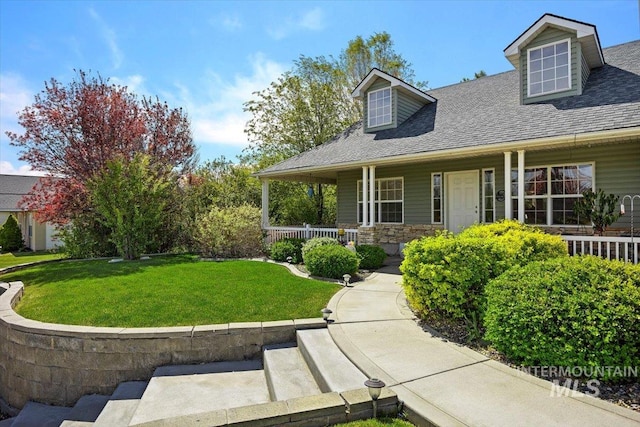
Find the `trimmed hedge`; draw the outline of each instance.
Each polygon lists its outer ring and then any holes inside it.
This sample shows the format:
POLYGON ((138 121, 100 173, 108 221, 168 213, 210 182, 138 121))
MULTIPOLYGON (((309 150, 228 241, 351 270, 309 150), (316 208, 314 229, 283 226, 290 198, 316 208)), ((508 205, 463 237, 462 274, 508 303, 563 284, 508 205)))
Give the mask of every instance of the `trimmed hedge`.
POLYGON ((357 254, 340 245, 319 245, 305 253, 305 265, 310 275, 336 279, 342 279, 344 274, 354 275, 358 271, 359 261, 357 254))
POLYGON ((561 256, 567 257, 566 245, 559 236, 552 236, 532 227, 513 221, 504 221, 495 224, 485 225, 474 225, 456 236, 447 231, 439 233, 434 237, 427 237, 410 242, 404 249, 405 258, 401 266, 403 277, 403 284, 408 301, 419 316, 424 318, 430 316, 457 319, 474 319, 481 323, 485 304, 484 288, 490 280, 498 276, 515 265, 522 265, 532 261, 561 256))
POLYGON ((357 245, 355 248, 356 252, 360 259, 360 264, 359 268, 368 270, 372 269, 376 269, 380 268, 383 264, 387 256, 385 252, 381 247, 373 245, 357 245))
POLYGON ((261 254, 263 241, 262 230, 260 225, 261 213, 259 209, 249 205, 240 205, 242 206, 221 208, 215 207, 198 219, 197 228, 195 234, 195 239, 203 256, 236 258, 257 256, 261 254))
POLYGON ((270 256, 273 260, 281 262, 287 262, 287 257, 292 256, 292 263, 298 264, 302 262, 302 247, 305 242, 305 239, 295 238, 285 238, 270 245, 270 256))
POLYGON ((307 262, 306 259, 306 254, 310 251, 317 247, 321 246, 332 245, 337 246, 341 246, 340 242, 336 239, 328 237, 317 237, 308 240, 303 244, 301 254, 302 252, 302 257, 306 265, 307 262))
MULTIPOLYGON (((640 366, 640 267, 616 261, 609 261, 590 256, 582 257, 563 258, 531 263, 522 267, 516 267, 490 282, 486 288, 487 306, 484 322, 486 329, 485 338, 492 342, 495 347, 515 362, 537 366, 640 366)), ((605 372, 601 377, 606 379, 610 376, 605 372)))

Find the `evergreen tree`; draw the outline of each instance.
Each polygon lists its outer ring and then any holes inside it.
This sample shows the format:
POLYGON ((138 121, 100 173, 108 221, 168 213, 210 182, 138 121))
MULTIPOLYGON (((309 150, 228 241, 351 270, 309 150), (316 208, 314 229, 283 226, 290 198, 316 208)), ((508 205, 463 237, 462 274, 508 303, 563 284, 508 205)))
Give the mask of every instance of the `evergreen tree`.
POLYGON ((24 246, 24 242, 22 238, 22 233, 20 228, 14 216, 10 215, 0 230, 0 246, 2 247, 2 251, 6 252, 10 252, 22 249, 24 246))

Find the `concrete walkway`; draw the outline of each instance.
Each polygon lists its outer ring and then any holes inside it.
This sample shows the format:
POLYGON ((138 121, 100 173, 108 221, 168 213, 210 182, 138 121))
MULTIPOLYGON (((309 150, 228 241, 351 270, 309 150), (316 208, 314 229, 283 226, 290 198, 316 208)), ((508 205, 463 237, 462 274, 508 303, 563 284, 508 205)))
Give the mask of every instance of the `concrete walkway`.
POLYGON ((404 402, 409 414, 438 426, 640 426, 640 414, 599 399, 565 389, 562 395, 548 382, 510 368, 469 349, 433 336, 421 328, 407 305, 401 286, 401 278, 396 263, 375 273, 365 281, 344 289, 334 296, 329 305, 334 322, 329 325, 330 334, 340 348, 367 376, 381 378, 404 402))

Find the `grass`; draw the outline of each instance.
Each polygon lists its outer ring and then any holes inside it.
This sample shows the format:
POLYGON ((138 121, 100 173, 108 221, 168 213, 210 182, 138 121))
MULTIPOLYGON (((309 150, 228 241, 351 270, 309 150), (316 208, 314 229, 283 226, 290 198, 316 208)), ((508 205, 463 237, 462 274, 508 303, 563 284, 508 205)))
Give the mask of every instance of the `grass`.
POLYGON ((320 311, 340 286, 331 283, 305 279, 292 275, 285 267, 267 263, 248 261, 205 262, 190 256, 156 257, 150 260, 109 263, 105 260, 73 261, 40 265, 0 276, 1 281, 21 280, 26 286, 24 297, 15 310, 24 317, 45 322, 93 326, 120 327, 143 327, 180 326, 237 322, 265 321, 320 317, 320 311))
POLYGON ((378 419, 371 419, 356 421, 351 422, 342 424, 338 424, 334 427, 413 427, 414 425, 407 421, 404 421, 397 418, 382 418, 378 419))
POLYGON ((64 257, 64 254, 59 253, 41 252, 18 252, 12 253, 6 253, 0 254, 0 268, 4 268, 22 264, 31 262, 60 259, 64 257))

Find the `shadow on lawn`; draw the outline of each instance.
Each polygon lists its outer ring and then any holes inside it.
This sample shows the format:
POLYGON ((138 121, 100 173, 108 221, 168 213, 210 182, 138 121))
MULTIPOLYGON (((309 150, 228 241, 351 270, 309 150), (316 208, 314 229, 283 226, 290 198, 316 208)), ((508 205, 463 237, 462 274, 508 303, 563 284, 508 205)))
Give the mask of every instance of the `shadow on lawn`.
POLYGON ((38 286, 70 280, 87 280, 131 275, 152 268, 197 262, 197 257, 189 255, 178 255, 174 256, 167 256, 155 257, 149 260, 136 260, 111 263, 107 260, 64 260, 60 262, 33 266, 0 276, 0 281, 21 281, 27 286, 38 286))

